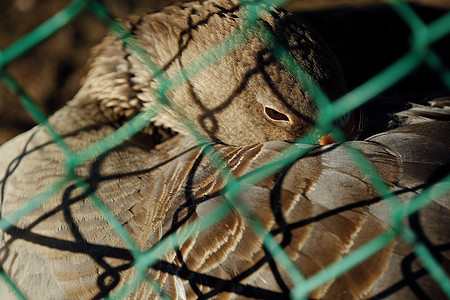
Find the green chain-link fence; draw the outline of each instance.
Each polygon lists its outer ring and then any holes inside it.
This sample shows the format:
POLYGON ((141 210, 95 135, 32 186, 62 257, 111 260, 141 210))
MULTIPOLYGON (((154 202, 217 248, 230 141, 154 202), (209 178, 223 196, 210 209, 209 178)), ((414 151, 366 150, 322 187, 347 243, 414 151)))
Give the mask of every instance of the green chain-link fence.
MULTIPOLYGON (((200 71, 237 48, 245 42, 249 31, 258 26, 256 21, 267 3, 278 6, 287 1, 268 1, 246 2, 245 10, 246 19, 240 33, 232 34, 177 73, 169 78, 156 66, 125 29, 111 16, 106 8, 98 1, 74 0, 71 4, 7 49, 0 51, 0 73, 2 82, 14 93, 18 95, 22 105, 37 123, 41 123, 66 156, 67 176, 42 193, 31 199, 27 205, 0 220, 0 229, 4 231, 26 214, 32 211, 61 189, 68 180, 76 180, 78 188, 87 189, 87 184, 73 172, 74 168, 102 154, 121 143, 145 127, 153 116, 165 105, 177 110, 165 97, 169 91, 200 71), (88 9, 122 39, 126 47, 143 61, 160 84, 155 90, 157 100, 153 107, 139 114, 106 138, 77 153, 73 153, 64 141, 46 121, 46 117, 10 75, 5 70, 5 66, 35 46, 67 24, 84 9, 88 9)), ((236 201, 237 195, 249 185, 259 182, 308 152, 309 147, 299 154, 298 148, 286 150, 279 158, 241 178, 234 178, 214 150, 185 117, 184 122, 201 144, 205 145, 210 161, 222 170, 222 175, 228 182, 222 193, 227 202, 204 218, 189 225, 204 230, 225 216, 232 207, 250 219, 254 230, 264 241, 265 247, 286 270, 295 285, 291 292, 292 298, 302 299, 322 285, 360 263, 388 244, 393 238, 400 235, 413 246, 415 253, 421 260, 427 270, 450 298, 450 281, 445 272, 424 244, 418 241, 413 231, 401 226, 402 219, 416 212, 435 199, 439 198, 450 190, 450 175, 429 187, 405 206, 401 205, 382 180, 357 150, 350 151, 357 164, 372 180, 373 187, 391 204, 393 210, 391 223, 394 230, 384 233, 318 273, 305 279, 283 250, 257 220, 253 218, 246 207, 236 201)), ((309 81, 298 64, 267 30, 259 28, 260 40, 269 41, 275 56, 297 80, 307 86, 320 109, 315 130, 300 139, 299 143, 313 144, 318 132, 331 132, 339 139, 343 140, 343 135, 333 122, 350 111, 359 107, 406 76, 420 64, 424 62, 439 75, 450 90, 450 70, 445 69, 440 59, 430 48, 430 44, 450 33, 450 12, 426 25, 410 7, 402 1, 389 1, 391 5, 412 30, 411 46, 408 52, 380 73, 334 102, 330 101, 314 83, 309 81)), ((191 236, 193 231, 186 228, 172 234, 172 239, 165 239, 147 252, 141 252, 126 231, 95 194, 89 197, 129 248, 133 256, 137 270, 136 276, 112 297, 121 298, 134 290, 146 277, 146 270, 158 261, 160 256, 191 236)), ((25 298, 2 269, 1 276, 14 290, 20 298, 25 298)))

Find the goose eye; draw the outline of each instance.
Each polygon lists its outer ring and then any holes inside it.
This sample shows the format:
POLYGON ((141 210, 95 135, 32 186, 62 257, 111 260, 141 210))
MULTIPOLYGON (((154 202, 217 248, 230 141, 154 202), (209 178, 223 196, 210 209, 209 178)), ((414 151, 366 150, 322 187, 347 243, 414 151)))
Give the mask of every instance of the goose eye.
POLYGON ((269 107, 265 107, 264 110, 267 117, 275 121, 289 121, 289 117, 285 114, 279 111, 269 107))

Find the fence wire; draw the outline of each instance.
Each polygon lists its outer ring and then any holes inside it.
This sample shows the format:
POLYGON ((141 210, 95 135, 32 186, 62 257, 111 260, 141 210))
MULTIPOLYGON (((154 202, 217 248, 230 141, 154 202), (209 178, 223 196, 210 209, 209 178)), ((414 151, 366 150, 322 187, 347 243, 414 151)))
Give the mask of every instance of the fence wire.
MULTIPOLYGON (((0 51, 0 75, 2 81, 12 93, 18 95, 22 105, 35 121, 43 126, 66 156, 66 176, 45 191, 35 196, 25 206, 13 213, 0 219, 0 229, 5 231, 22 217, 35 209, 60 190, 69 181, 75 181, 80 190, 88 190, 88 184, 73 171, 76 167, 104 153, 120 144, 147 126, 149 121, 166 105, 177 113, 191 132, 205 148, 205 154, 220 171, 227 183, 222 194, 226 201, 206 217, 182 228, 146 252, 141 252, 128 233, 95 193, 90 195, 90 199, 125 243, 133 257, 137 274, 110 298, 119 299, 129 294, 144 281, 148 281, 146 270, 156 263, 161 256, 189 239, 193 233, 192 227, 203 231, 217 222, 228 214, 232 208, 251 220, 252 228, 262 239, 266 248, 277 262, 284 267, 295 285, 290 296, 295 299, 306 299, 309 294, 330 280, 339 276, 368 258, 382 248, 399 235, 413 246, 415 253, 421 260, 426 269, 450 299, 450 280, 428 248, 417 239, 414 232, 400 225, 402 220, 450 191, 450 175, 429 187, 405 205, 401 205, 377 173, 357 150, 349 150, 352 157, 364 173, 368 175, 374 188, 389 202, 392 208, 391 229, 309 278, 304 277, 274 238, 250 212, 248 208, 237 201, 237 196, 250 184, 254 184, 275 173, 290 163, 306 154, 313 147, 305 147, 303 152, 295 148, 287 149, 271 162, 240 178, 235 178, 205 137, 192 125, 166 97, 168 92, 199 72, 241 46, 247 40, 249 31, 258 28, 261 41, 269 41, 273 54, 296 79, 308 88, 319 107, 319 112, 315 129, 298 140, 298 143, 313 144, 320 132, 332 132, 339 140, 343 140, 343 133, 334 125, 334 121, 362 105, 399 81, 424 62, 437 73, 445 85, 450 89, 450 70, 445 68, 440 58, 431 50, 430 45, 450 33, 450 12, 429 24, 425 24, 409 5, 399 0, 387 1, 411 29, 411 48, 402 57, 372 78, 332 103, 315 83, 309 80, 295 59, 277 42, 270 32, 258 25, 257 21, 264 10, 268 10, 272 6, 279 6, 288 1, 258 1, 245 3, 245 21, 240 32, 231 34, 178 73, 168 77, 157 66, 123 26, 113 18, 105 6, 98 1, 86 0, 74 0, 71 4, 8 48, 0 51), (145 64, 159 84, 154 91, 158 99, 152 107, 140 113, 113 133, 102 140, 77 153, 73 153, 64 140, 48 122, 46 117, 27 94, 5 70, 6 66, 69 23, 81 12, 88 9, 94 16, 103 21, 123 42, 125 46, 145 64)), ((0 274, 5 281, 15 292, 20 299, 25 299, 19 288, 1 269, 0 274)), ((160 288, 153 282, 148 282, 157 292, 160 288)))

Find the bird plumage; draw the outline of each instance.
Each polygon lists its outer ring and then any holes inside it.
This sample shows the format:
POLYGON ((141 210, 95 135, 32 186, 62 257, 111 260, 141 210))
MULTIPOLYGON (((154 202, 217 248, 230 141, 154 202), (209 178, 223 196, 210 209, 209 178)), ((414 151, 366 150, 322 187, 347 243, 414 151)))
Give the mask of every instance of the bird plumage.
MULTIPOLYGON (((171 102, 180 108, 184 116, 191 120, 202 133, 212 140, 227 144, 242 145, 270 140, 284 140, 293 141, 313 126, 317 108, 306 88, 297 83, 293 77, 272 55, 270 41, 262 42, 258 37, 259 28, 249 31, 247 42, 171 91, 168 96, 171 102), (284 120, 272 117, 271 113, 282 113, 284 120), (253 130, 246 130, 251 122, 253 130)), ((241 28, 245 17, 243 8, 234 1, 223 1, 189 2, 179 6, 171 6, 161 11, 140 17, 131 16, 125 21, 125 25, 154 62, 169 77, 199 58, 200 54, 211 50, 218 57, 218 52, 213 50, 213 46, 241 28)), ((143 109, 150 107, 155 101, 154 91, 161 79, 154 80, 152 72, 147 71, 145 66, 124 47, 123 42, 111 33, 94 51, 93 59, 80 93, 90 96, 82 101, 95 101, 111 120, 121 122, 143 109)), ((273 9, 263 15, 258 25, 273 33, 279 43, 286 47, 311 78, 333 99, 341 95, 345 89, 345 84, 339 64, 334 55, 323 40, 307 24, 286 12, 273 9)), ((155 125, 169 127, 178 132, 188 133, 186 128, 176 114, 169 110, 165 110, 153 119, 155 125)))
MULTIPOLYGON (((138 133, 120 145, 75 168, 73 174, 65 174, 66 157, 41 124, 0 147, 1 218, 6 218, 68 175, 68 180, 44 202, 23 216, 2 234, 0 256, 1 267, 28 298, 74 299, 100 298, 118 290, 136 273, 132 253, 92 201, 92 195, 98 197, 128 232, 141 251, 146 251, 169 239, 168 235, 205 218, 224 202, 222 192, 226 182, 204 152, 204 145, 197 145, 174 114, 165 111, 146 131, 138 133), (149 133, 160 124, 180 133, 161 137, 149 133)), ((305 276, 309 277, 390 228, 389 207, 372 185, 369 178, 352 161, 347 148, 352 147, 359 149, 402 202, 407 202, 429 185, 442 177, 449 163, 449 122, 432 122, 411 124, 358 141, 319 147, 281 170, 244 190, 237 197, 274 237, 305 276)), ((214 142, 213 146, 236 177, 245 176, 270 161, 291 144, 280 140, 294 140, 312 126, 315 108, 309 97, 280 66, 274 62, 263 44, 252 38, 250 42, 173 91, 170 98, 214 142), (306 114, 311 120, 292 129, 265 121, 264 110, 268 106, 287 114, 306 114), (201 117, 211 118, 212 111, 217 124, 214 131, 202 128, 201 117), (283 91, 278 96, 273 85, 283 91), (224 82, 220 74, 230 80, 224 82)), ((201 233, 193 226, 192 237, 164 254, 148 271, 148 276, 160 284, 163 293, 175 298, 242 297, 266 298, 286 297, 293 284, 284 268, 273 260, 252 228, 252 221, 234 208, 222 219, 201 233)), ((152 102, 152 76, 123 46, 121 41, 110 34, 94 51, 95 55, 83 86, 73 100, 48 120, 75 154, 109 135, 121 124, 152 102)), ((240 8, 232 1, 207 1, 169 8, 142 18, 130 17, 129 29, 159 66, 172 74, 237 27, 240 8)), ((386 294, 396 299, 410 299, 423 293, 434 299, 445 297, 415 257, 410 246, 398 238, 360 265, 314 291, 311 298, 352 299, 386 294)), ((291 21, 286 13, 273 11, 266 19, 272 29, 288 46, 297 44, 292 53, 325 91, 334 97, 342 92, 343 84, 339 68, 326 46, 321 46, 298 21, 291 21), (291 40, 280 24, 291 26, 287 33, 295 33, 291 40)), ((448 273, 449 259, 445 251, 449 241, 449 196, 444 196, 410 217, 406 223, 417 232, 448 273)), ((156 298, 160 294, 145 282, 129 295, 130 299, 156 298)), ((0 285, 0 294, 11 295, 3 281, 0 285)), ((300 151, 306 145, 293 144, 300 151)), ((409 118, 424 114, 415 112, 409 118)))
MULTIPOLYGON (((120 221, 143 251, 151 249, 169 233, 205 216, 224 202, 220 193, 226 183, 190 137, 177 136, 149 151, 136 137, 87 164, 77 168, 77 172, 89 185, 89 194, 81 191, 72 181, 35 211, 21 218, 4 236, 2 267, 32 299, 41 292, 41 296, 56 295, 60 298, 92 298, 104 294, 132 276, 131 254, 105 219, 89 200, 90 191, 95 193, 120 221), (50 268, 39 278, 36 268, 30 268, 29 259, 50 268), (28 286, 30 276, 40 279, 28 286)), ((412 125, 375 136, 368 141, 358 141, 319 148, 278 173, 246 189, 239 198, 283 247, 305 276, 310 276, 389 228, 389 205, 382 201, 369 180, 353 162, 346 149, 350 145, 362 151, 389 186, 405 201, 418 194, 429 182, 440 178, 439 173, 449 162, 447 134, 450 124, 433 122, 420 127, 412 125), (436 152, 424 158, 423 152, 431 143, 436 152), (420 174, 412 166, 421 163, 420 174), (408 137, 410 142, 398 143, 408 137)), ((198 298, 191 286, 196 285, 202 293, 214 295, 223 292, 260 296, 283 295, 292 284, 281 267, 276 268, 281 274, 281 284, 259 239, 250 227, 251 222, 233 209, 224 219, 180 246, 179 252, 169 251, 149 272, 170 296, 198 298)), ((421 264, 412 255, 411 246, 400 240, 391 244, 352 271, 319 289, 311 297, 316 298, 350 299, 376 295, 399 281, 401 289, 393 296, 399 299, 408 299, 414 295, 414 279, 404 277, 400 265, 409 263, 413 276, 417 272, 419 287, 435 299, 443 297, 439 289, 428 276, 424 277, 421 264)), ((24 150, 25 155, 11 162, 10 173, 3 181, 3 216, 7 215, 28 202, 36 193, 47 188, 63 174, 58 157, 59 148, 49 140, 39 140, 45 133, 39 130, 21 136, 15 143, 7 144, 24 150)), ((448 266, 448 256, 444 250, 449 241, 449 199, 446 195, 409 219, 410 226, 421 232, 444 266, 448 266)), ((237 178, 263 165, 287 146, 286 142, 270 142, 242 147, 220 145, 214 146, 237 178)), ((133 296, 152 295, 147 284, 142 284, 133 296)), ((69 145, 78 140, 67 137, 69 145)))

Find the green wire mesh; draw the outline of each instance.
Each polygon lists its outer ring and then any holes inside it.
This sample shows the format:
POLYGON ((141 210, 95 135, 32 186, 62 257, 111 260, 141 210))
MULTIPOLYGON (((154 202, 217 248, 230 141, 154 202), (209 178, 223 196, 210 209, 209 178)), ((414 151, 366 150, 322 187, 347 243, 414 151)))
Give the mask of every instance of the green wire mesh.
MULTIPOLYGON (((424 62, 437 73, 445 85, 450 89, 450 71, 445 68, 440 59, 430 48, 430 44, 450 33, 450 12, 428 25, 424 23, 409 5, 399 0, 388 1, 412 31, 411 46, 408 52, 391 65, 369 80, 332 103, 316 84, 310 80, 285 48, 278 44, 270 32, 259 26, 256 22, 263 11, 286 2, 281 0, 249 2, 243 3, 245 10, 245 22, 240 31, 230 35, 176 74, 169 78, 155 65, 130 34, 117 22, 99 1, 74 0, 71 4, 5 50, 0 50, 0 78, 11 92, 18 95, 22 105, 33 118, 44 127, 66 156, 66 176, 42 193, 30 199, 29 203, 14 213, 0 219, 0 229, 4 231, 26 214, 32 211, 61 189, 67 181, 74 181, 81 190, 88 191, 88 185, 72 171, 78 166, 120 144, 145 127, 151 119, 166 105, 176 112, 177 108, 167 100, 166 95, 169 91, 245 43, 250 30, 258 27, 259 38, 272 48, 274 55, 295 78, 306 86, 320 108, 315 129, 297 141, 301 143, 313 144, 320 132, 332 132, 339 140, 343 140, 342 132, 333 125, 335 120, 362 105, 406 76, 420 64, 424 62), (84 9, 88 9, 122 39, 125 46, 149 68, 159 84, 155 90, 157 101, 151 108, 140 113, 106 138, 77 153, 73 153, 64 141, 48 123, 46 117, 10 75, 4 70, 5 66, 46 39, 68 23, 84 9)), ((159 257, 189 239, 193 233, 192 227, 203 231, 224 217, 233 209, 252 221, 253 230, 263 239, 265 248, 286 271, 295 285, 290 294, 293 299, 306 299, 310 293, 328 281, 342 274, 371 256, 399 235, 413 246, 415 252, 431 275, 450 299, 450 279, 425 245, 418 241, 413 231, 400 225, 403 219, 450 191, 450 175, 429 187, 406 205, 400 204, 377 173, 358 150, 350 149, 349 153, 361 170, 371 178, 372 185, 392 207, 391 224, 392 228, 325 269, 306 279, 271 235, 243 204, 236 201, 238 194, 250 184, 254 184, 280 170, 288 164, 306 154, 312 147, 286 149, 277 159, 239 178, 235 178, 209 143, 187 119, 180 116, 204 149, 205 154, 220 171, 227 184, 223 192, 224 204, 207 216, 174 233, 146 252, 141 252, 128 233, 98 197, 91 193, 89 198, 111 225, 129 249, 134 259, 134 266, 137 271, 135 276, 110 298, 119 299, 130 293, 145 280, 158 292, 160 287, 146 277, 146 270, 158 261, 159 257)), ((25 299, 20 290, 8 277, 4 271, 0 270, 3 280, 10 285, 20 299, 25 299)))

